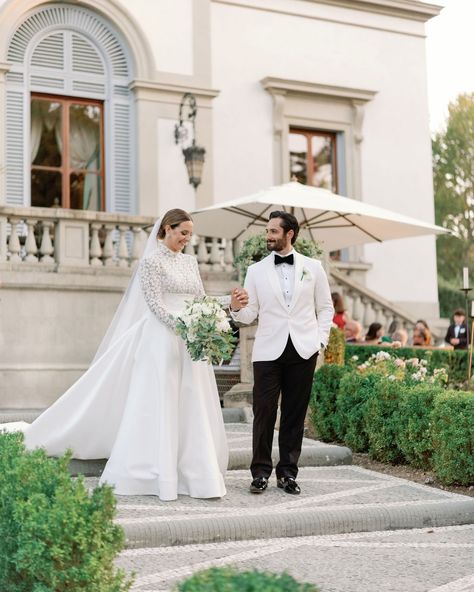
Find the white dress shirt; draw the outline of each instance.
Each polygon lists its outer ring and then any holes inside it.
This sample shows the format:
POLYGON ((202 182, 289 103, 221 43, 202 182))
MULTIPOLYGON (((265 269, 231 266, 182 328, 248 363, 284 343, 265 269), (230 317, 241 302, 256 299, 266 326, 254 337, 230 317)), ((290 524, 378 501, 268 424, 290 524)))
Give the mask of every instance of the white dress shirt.
MULTIPOLYGON (((279 277, 281 287, 286 306, 289 308, 290 307, 293 295, 295 279, 295 264, 291 265, 287 263, 282 263, 278 265, 275 265, 275 269, 279 277)), ((294 255, 294 248, 285 256, 292 254, 294 255)), ((274 259, 276 255, 282 256, 277 253, 273 252, 274 259)))

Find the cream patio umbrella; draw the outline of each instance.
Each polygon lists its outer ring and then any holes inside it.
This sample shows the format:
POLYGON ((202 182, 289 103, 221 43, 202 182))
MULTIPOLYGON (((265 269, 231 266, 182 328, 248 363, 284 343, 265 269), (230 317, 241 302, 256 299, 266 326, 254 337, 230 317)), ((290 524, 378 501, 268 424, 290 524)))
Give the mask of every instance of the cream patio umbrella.
POLYGON ((274 210, 282 210, 290 212, 296 216, 300 225, 300 234, 321 243, 326 252, 333 251, 356 245, 402 238, 445 233, 449 231, 441 227, 379 207, 335 194, 325 189, 308 186, 295 182, 269 188, 248 196, 221 203, 192 212, 196 235, 241 240, 264 230, 269 214, 274 210))

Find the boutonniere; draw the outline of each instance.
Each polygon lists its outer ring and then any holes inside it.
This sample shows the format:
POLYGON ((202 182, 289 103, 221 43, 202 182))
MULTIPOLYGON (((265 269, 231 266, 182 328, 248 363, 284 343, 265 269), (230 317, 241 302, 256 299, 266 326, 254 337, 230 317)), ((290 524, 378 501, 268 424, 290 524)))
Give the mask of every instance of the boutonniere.
POLYGON ((300 279, 300 281, 309 280, 311 279, 311 275, 308 269, 304 267, 303 267, 300 279))

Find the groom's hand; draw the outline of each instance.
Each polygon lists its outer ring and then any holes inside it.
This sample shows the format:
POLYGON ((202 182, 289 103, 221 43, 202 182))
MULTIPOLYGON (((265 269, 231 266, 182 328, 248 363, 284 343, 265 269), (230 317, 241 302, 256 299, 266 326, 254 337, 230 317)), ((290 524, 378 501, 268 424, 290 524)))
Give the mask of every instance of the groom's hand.
POLYGON ((232 311, 236 312, 247 305, 249 300, 247 291, 242 288, 234 288, 231 293, 231 302, 230 307, 232 311))

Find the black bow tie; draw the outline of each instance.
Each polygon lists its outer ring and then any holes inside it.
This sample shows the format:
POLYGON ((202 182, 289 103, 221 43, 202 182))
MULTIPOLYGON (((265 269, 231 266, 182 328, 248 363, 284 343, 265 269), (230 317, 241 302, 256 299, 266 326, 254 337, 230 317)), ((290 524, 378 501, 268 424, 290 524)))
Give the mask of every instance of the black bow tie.
POLYGON ((293 265, 294 263, 294 256, 292 253, 284 257, 278 256, 280 255, 275 254, 275 265, 279 265, 283 263, 288 263, 286 264, 293 265))

